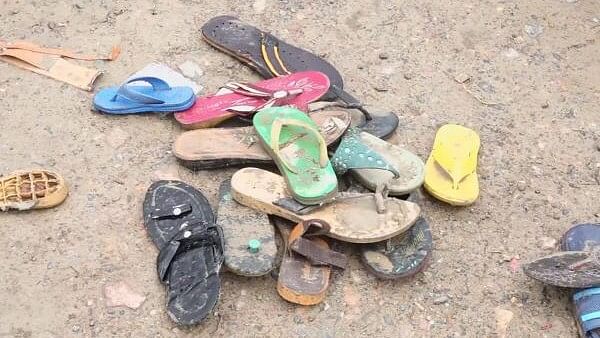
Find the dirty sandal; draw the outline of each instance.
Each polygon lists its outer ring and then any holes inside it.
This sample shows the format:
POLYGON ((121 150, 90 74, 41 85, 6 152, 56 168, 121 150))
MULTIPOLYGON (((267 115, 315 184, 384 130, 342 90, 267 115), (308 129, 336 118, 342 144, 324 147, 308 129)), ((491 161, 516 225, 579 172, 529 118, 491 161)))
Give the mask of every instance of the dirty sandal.
POLYGON ((431 195, 440 200, 453 205, 462 206, 472 204, 477 198, 479 194, 479 186, 477 174, 477 158, 480 145, 480 140, 478 135, 474 130, 458 125, 448 124, 441 127, 437 132, 431 154, 425 166, 424 186, 431 195))
POLYGON ((224 263, 228 270, 236 274, 246 276, 258 276, 265 275, 273 269, 277 250, 275 243, 274 230, 267 215, 237 203, 230 194, 230 180, 226 180, 221 184, 219 192, 220 199, 216 224, 222 228, 225 242, 224 253, 224 263))
POLYGON ((567 231, 563 237, 563 247, 568 251, 563 251, 545 256, 523 265, 523 270, 528 276, 544 283, 556 286, 570 288, 585 288, 595 286, 600 286, 600 225, 586 224, 573 227, 567 231))
POLYGON ((329 89, 329 80, 325 74, 313 71, 306 71, 262 81, 252 84, 232 82, 225 85, 216 94, 200 97, 190 109, 175 114, 176 119, 185 129, 196 129, 214 126, 234 116, 251 117, 256 111, 268 107, 290 105, 306 111, 309 103, 319 99, 329 89))
MULTIPOLYGON (((259 142, 254 127, 223 128, 210 128, 187 131, 178 136, 173 145, 173 153, 182 165, 192 169, 206 169, 219 168, 238 165, 256 165, 272 163, 272 159, 259 142)), ((308 115, 314 120, 327 144, 330 145, 337 141, 344 133, 350 124, 350 116, 348 112, 342 111, 319 111, 308 115)))
MULTIPOLYGON (((239 60, 257 71, 265 78, 272 78, 297 72, 310 71, 316 71, 326 74, 333 85, 343 89, 342 77, 334 67, 322 58, 308 51, 293 46, 269 34, 241 21, 237 18, 232 16, 219 16, 211 19, 203 25, 201 29, 203 38, 211 45, 217 49, 239 60)), ((330 91, 324 99, 338 97, 330 91)))
POLYGON ((431 254, 433 247, 432 236, 428 222, 421 216, 412 227, 407 232, 383 242, 365 245, 361 246, 361 260, 368 270, 380 279, 395 279, 413 276, 424 268, 431 254))
POLYGON ((335 266, 343 269, 347 264, 346 256, 330 249, 326 241, 315 236, 327 233, 328 229, 327 223, 321 220, 307 220, 296 225, 291 232, 288 223, 281 219, 276 219, 275 222, 279 230, 284 243, 283 257, 279 271, 277 290, 281 297, 290 302, 303 305, 314 305, 320 303, 324 298, 329 285, 331 266, 335 266))
POLYGON ((8 211, 9 209, 24 210, 50 208, 59 205, 66 199, 69 190, 62 176, 54 172, 42 170, 35 170, 31 171, 18 171, 0 178, 0 211, 8 211))
POLYGON ((356 103, 330 102, 320 101, 309 104, 309 111, 314 112, 334 108, 338 109, 341 108, 351 113, 352 118, 352 122, 351 126, 356 127, 363 131, 381 139, 387 139, 393 135, 399 124, 399 118, 394 112, 388 111, 380 111, 370 112, 366 110, 361 103, 356 100, 356 103))
POLYGON ((255 70, 265 78, 271 78, 303 71, 317 71, 325 74, 329 78, 331 85, 328 92, 320 99, 329 101, 338 99, 359 109, 365 116, 367 122, 364 126, 364 130, 373 134, 378 137, 386 138, 391 135, 398 125, 398 118, 394 113, 370 114, 358 100, 345 91, 342 77, 338 70, 324 59, 306 50, 298 48, 287 43, 268 33, 246 23, 233 16, 219 16, 211 19, 203 25, 201 29, 203 38, 211 45, 217 49, 237 59, 255 70))
POLYGON ((172 320, 181 325, 192 325, 198 323, 208 316, 215 306, 219 298, 220 286, 219 272, 223 258, 223 240, 221 230, 214 222, 214 216, 207 200, 199 191, 181 181, 158 181, 151 185, 146 194, 143 206, 145 226, 150 236, 160 251, 157 260, 157 269, 160 280, 167 287, 167 311, 172 320))
MULTIPOLYGON (((578 321, 581 337, 592 338, 600 338, 600 283, 595 287, 578 290, 572 295, 575 313, 574 314, 578 321)), ((561 237, 561 249, 565 251, 588 251, 592 250, 594 246, 600 246, 600 223, 594 224, 580 224, 572 227, 561 237)))
POLYGON ((111 87, 100 90, 94 97, 94 108, 105 113, 116 114, 124 114, 148 112, 172 112, 186 110, 194 104, 196 98, 192 89, 184 86, 178 87, 172 87, 165 81, 156 77, 148 77, 131 78, 119 87, 111 87), (139 81, 148 83, 152 86, 134 86, 130 84, 139 81))
POLYGON ((370 243, 382 241, 407 231, 419 217, 420 209, 418 205, 414 203, 393 198, 387 198, 384 191, 379 191, 374 194, 354 194, 346 193, 340 194, 330 203, 319 206, 307 206, 297 202, 288 191, 283 177, 265 170, 254 168, 244 168, 236 172, 232 178, 232 195, 237 202, 252 208, 273 215, 279 216, 297 223, 312 219, 322 219, 331 226, 327 236, 348 242, 357 243, 370 243))
POLYGON ((273 159, 282 174, 293 197, 299 202, 305 204, 319 204, 334 197, 337 192, 337 178, 329 161, 327 151, 327 145, 316 124, 308 115, 296 109, 289 107, 264 108, 253 117, 253 124, 265 149, 273 159))
POLYGON ((390 195, 396 196, 408 194, 422 185, 424 174, 424 163, 418 156, 402 148, 387 142, 367 133, 359 131, 355 128, 351 128, 342 139, 331 161, 337 174, 342 175, 349 169, 355 178, 366 187, 373 191, 382 184, 386 184, 390 195))

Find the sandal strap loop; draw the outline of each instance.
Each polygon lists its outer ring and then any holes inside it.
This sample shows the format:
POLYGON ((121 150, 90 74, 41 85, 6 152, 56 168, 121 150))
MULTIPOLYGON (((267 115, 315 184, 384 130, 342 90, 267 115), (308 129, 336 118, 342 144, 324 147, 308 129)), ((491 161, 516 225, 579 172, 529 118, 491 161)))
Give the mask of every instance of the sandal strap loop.
POLYGON ((238 94, 250 97, 258 97, 266 100, 264 103, 256 107, 247 105, 229 107, 227 110, 235 113, 241 116, 248 116, 259 110, 277 105, 282 100, 302 94, 304 90, 300 88, 285 90, 272 90, 253 85, 247 83, 229 82, 222 87, 222 88, 238 94))
POLYGON ((330 230, 330 226, 326 221, 315 219, 311 219, 299 223, 294 227, 289 236, 288 241, 290 250, 305 257, 310 260, 312 265, 331 265, 343 269, 346 267, 348 259, 344 254, 328 249, 321 247, 308 238, 328 234, 330 230))
POLYGON ((143 104, 162 104, 166 102, 152 96, 141 93, 132 89, 132 86, 129 86, 130 83, 140 81, 149 83, 152 87, 154 91, 164 91, 173 89, 163 80, 155 77, 144 76, 140 77, 136 77, 129 80, 120 86, 116 94, 113 98, 113 102, 119 96, 127 99, 131 101, 143 104))
POLYGON ((317 140, 319 147, 319 167, 324 168, 329 161, 327 150, 327 144, 320 132, 307 123, 293 119, 277 118, 273 120, 270 137, 271 142, 270 146, 275 154, 280 157, 283 164, 288 170, 294 173, 298 173, 297 169, 292 167, 284 158, 280 156, 280 144, 279 140, 282 128, 285 126, 294 126, 302 128, 307 131, 317 140))

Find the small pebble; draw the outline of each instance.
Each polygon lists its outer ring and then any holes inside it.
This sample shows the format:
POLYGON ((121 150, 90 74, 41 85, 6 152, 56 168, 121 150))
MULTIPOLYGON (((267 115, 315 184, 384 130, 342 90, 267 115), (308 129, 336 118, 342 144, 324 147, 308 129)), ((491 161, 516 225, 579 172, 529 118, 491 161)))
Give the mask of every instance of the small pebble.
POLYGON ((433 302, 434 305, 438 305, 446 303, 450 300, 449 299, 448 297, 444 295, 445 296, 441 296, 434 299, 433 302))
POLYGON ((525 181, 521 180, 519 181, 517 181, 517 189, 520 191, 525 191, 527 187, 527 183, 525 181))
POLYGON ((541 108, 546 109, 549 107, 549 103, 548 102, 544 102, 541 106, 541 108))
POLYGON ((540 24, 536 23, 530 23, 532 24, 527 24, 524 29, 525 31, 530 37, 535 38, 536 38, 542 34, 544 29, 540 24))
POLYGON ((387 60, 389 58, 389 54, 385 52, 381 52, 380 54, 379 52, 379 59, 383 60, 387 60))
POLYGON ((74 325, 72 328, 72 332, 79 332, 81 328, 79 325, 74 325))
POLYGON ((404 79, 409 80, 413 78, 413 75, 410 73, 404 73, 403 75, 404 79))
POLYGON ((540 238, 540 244, 542 249, 547 250, 554 250, 555 247, 557 243, 557 240, 553 238, 544 236, 540 238))

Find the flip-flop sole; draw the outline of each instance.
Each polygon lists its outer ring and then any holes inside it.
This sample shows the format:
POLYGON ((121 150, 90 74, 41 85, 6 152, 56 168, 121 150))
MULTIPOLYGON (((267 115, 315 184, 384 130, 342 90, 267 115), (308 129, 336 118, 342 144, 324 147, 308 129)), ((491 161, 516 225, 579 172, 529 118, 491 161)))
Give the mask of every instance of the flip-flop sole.
MULTIPOLYGON (((201 30, 203 38, 212 46, 250 66, 266 78, 277 76, 271 72, 262 56, 261 47, 261 34, 268 34, 278 45, 281 61, 291 73, 311 70, 325 73, 333 84, 343 89, 343 80, 336 68, 322 58, 306 50, 291 45, 275 37, 239 20, 238 18, 230 16, 219 16, 211 19, 202 26, 201 30)), ((285 73, 278 63, 277 58, 273 55, 273 50, 269 50, 268 53, 275 67, 283 74, 285 73)), ((329 100, 334 99, 338 96, 330 90, 322 98, 329 100)))
POLYGON ((528 276, 544 283, 556 286, 568 288, 585 288, 600 285, 600 265, 598 261, 594 262, 588 262, 593 259, 597 259, 591 252, 583 251, 566 251, 552 254, 543 257, 523 265, 523 270, 528 276))
POLYGON ((380 139, 370 134, 365 133, 361 133, 360 137, 363 143, 377 153, 386 161, 399 172, 400 176, 396 179, 391 172, 379 169, 352 169, 351 171, 354 177, 362 184, 373 191, 381 184, 387 183, 390 195, 397 196, 405 195, 413 191, 422 185, 424 178, 424 163, 418 156, 409 151, 380 139))
MULTIPOLYGON (((175 141, 173 147, 173 153, 184 166, 193 169, 209 169, 240 165, 247 165, 252 164, 257 165, 274 163, 272 159, 259 142, 254 127, 241 127, 237 128, 218 128, 202 129, 184 132, 175 141)), ((349 113, 342 111, 319 111, 308 115, 315 121, 328 146, 334 143, 343 135, 350 123, 349 113)))
POLYGON ((179 255, 171 264, 169 277, 166 288, 167 292, 167 312, 173 321, 181 325, 193 325, 198 323, 208 317, 217 304, 220 297, 220 279, 218 273, 210 268, 215 265, 209 262, 212 257, 212 253, 209 248, 199 248, 190 250, 179 255))
POLYGON ((232 178, 232 195, 236 201, 252 208, 296 222, 314 219, 321 219, 329 223, 331 227, 329 237, 352 243, 370 243, 382 241, 407 231, 415 222, 420 214, 420 209, 417 204, 392 198, 385 199, 386 212, 381 214, 377 213, 375 200, 372 194, 363 194, 347 198, 340 198, 313 211, 300 215, 272 203, 284 198, 292 198, 287 190, 285 180, 279 175, 257 168, 245 168, 236 172, 232 178))
POLYGON ((405 233, 383 242, 361 246, 361 260, 368 270, 380 279, 395 279, 411 277, 424 269, 428 262, 433 248, 433 242, 430 227, 427 221, 421 216, 418 221, 405 233))
POLYGON ((230 184, 229 180, 222 183, 220 189, 220 199, 217 218, 217 225, 221 226, 225 242, 224 253, 224 265, 233 273, 245 276, 262 276, 273 270, 277 249, 275 243, 274 230, 266 214, 252 209, 237 203, 230 194, 230 184), (249 248, 250 241, 258 241, 259 246, 257 252, 252 252, 249 248))

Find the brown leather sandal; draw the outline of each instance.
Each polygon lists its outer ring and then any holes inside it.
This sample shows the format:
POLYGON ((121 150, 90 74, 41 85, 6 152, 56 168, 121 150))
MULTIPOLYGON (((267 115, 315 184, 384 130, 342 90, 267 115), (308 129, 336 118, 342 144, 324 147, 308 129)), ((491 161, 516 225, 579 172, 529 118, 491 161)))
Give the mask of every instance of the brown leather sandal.
POLYGON ((31 171, 24 171, 14 172, 9 175, 4 177, 0 177, 0 211, 6 211, 10 209, 23 210, 50 208, 61 204, 65 199, 68 194, 68 188, 63 178, 58 173, 42 170, 35 170, 31 171))
POLYGON ((314 305, 319 303, 324 299, 329 285, 331 266, 344 269, 347 264, 347 257, 343 254, 329 249, 327 242, 317 236, 326 234, 329 230, 329 225, 321 220, 314 219, 298 223, 290 232, 289 227, 283 219, 276 219, 275 223, 280 231, 285 247, 278 278, 277 289, 281 297, 290 302, 302 305, 314 305))

